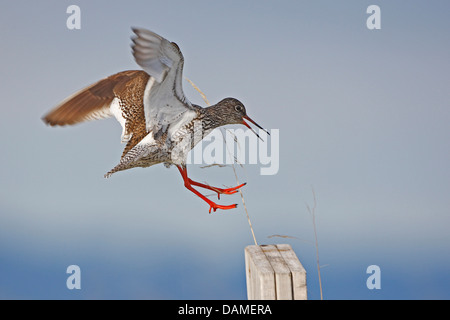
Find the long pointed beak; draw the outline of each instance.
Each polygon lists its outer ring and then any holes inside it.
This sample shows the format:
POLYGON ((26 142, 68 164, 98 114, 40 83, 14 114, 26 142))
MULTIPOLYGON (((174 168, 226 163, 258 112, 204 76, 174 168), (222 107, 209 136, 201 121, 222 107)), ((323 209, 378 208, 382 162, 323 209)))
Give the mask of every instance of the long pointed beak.
MULTIPOLYGON (((260 129, 267 133, 269 136, 270 134, 267 130, 263 128, 254 121, 249 117, 247 116, 243 116, 243 119, 244 119, 250 122, 260 129)), ((243 120, 242 122, 242 124, 249 128, 257 137, 263 141, 257 133, 252 129, 248 123, 243 120)))

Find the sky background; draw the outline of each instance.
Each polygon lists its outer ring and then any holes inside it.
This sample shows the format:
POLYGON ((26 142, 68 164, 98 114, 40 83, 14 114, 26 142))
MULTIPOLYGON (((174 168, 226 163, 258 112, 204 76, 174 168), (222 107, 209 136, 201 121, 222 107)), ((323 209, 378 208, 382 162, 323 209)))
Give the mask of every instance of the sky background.
MULTIPOLYGON (((102 175, 118 163, 123 147, 120 142, 121 127, 113 118, 65 128, 48 128, 40 118, 70 94, 106 76, 123 70, 138 69, 130 53, 131 26, 145 27, 179 44, 185 58, 184 75, 194 81, 214 104, 228 95, 244 102, 249 115, 266 129, 280 129, 280 170, 275 176, 260 175, 260 164, 237 167, 238 180, 249 183, 242 189, 258 244, 290 243, 307 271, 309 299, 320 299, 312 221, 306 205, 313 205, 312 187, 317 197, 316 214, 324 299, 450 299, 450 142, 450 30, 449 1, 94 1, 3 1, 0 13, 0 91, 2 96, 0 126, 0 299, 246 299, 244 248, 254 243, 242 204, 236 209, 208 214, 208 205, 184 188, 177 169, 158 166, 128 170, 105 180, 102 175), (81 290, 66 289, 66 268, 73 263, 81 267, 81 290), (81 30, 68 30, 66 8, 73 3, 81 7, 81 30), (381 30, 368 30, 366 8, 373 3, 381 7, 381 30), (368 290, 366 267, 376 264, 381 268, 381 290, 368 290), (276 234, 297 238, 268 238, 276 234)), ((237 184, 231 167, 202 169, 200 164, 188 167, 191 178, 218 186, 237 184)), ((205 106, 199 94, 184 81, 185 95, 193 102, 205 106)), ((239 195, 222 196, 221 204, 242 203, 239 195)))

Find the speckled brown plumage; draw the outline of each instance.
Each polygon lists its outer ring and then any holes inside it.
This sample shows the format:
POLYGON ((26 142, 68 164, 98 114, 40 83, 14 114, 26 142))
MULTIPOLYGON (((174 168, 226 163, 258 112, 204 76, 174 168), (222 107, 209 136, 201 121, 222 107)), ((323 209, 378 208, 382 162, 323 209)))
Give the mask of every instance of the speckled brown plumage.
POLYGON ((108 117, 112 115, 109 108, 114 98, 118 98, 122 111, 122 116, 126 119, 125 128, 125 134, 130 137, 122 153, 122 157, 138 143, 143 139, 148 132, 146 130, 143 99, 145 89, 149 76, 146 72, 137 70, 128 70, 110 76, 76 93, 64 101, 43 118, 44 122, 52 126, 57 126, 71 125, 90 120, 108 117))
POLYGON ((124 149, 122 155, 122 157, 147 135, 143 102, 145 87, 149 78, 148 74, 142 71, 137 73, 128 81, 121 83, 116 87, 114 89, 115 96, 120 100, 120 104, 122 111, 122 116, 126 119, 125 128, 125 133, 131 136, 124 149))

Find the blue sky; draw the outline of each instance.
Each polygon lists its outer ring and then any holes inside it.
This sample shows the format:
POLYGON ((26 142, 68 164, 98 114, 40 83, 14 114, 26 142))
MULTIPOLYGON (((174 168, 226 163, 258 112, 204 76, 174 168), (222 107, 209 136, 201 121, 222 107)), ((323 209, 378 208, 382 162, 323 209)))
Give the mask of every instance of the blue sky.
MULTIPOLYGON (((209 214, 207 205, 184 188, 179 172, 160 165, 145 169, 133 169, 104 180, 103 175, 118 162, 122 149, 119 124, 112 119, 63 128, 49 128, 39 119, 56 104, 75 91, 115 72, 137 68, 130 51, 131 26, 151 29, 179 45, 185 57, 184 75, 194 81, 214 104, 228 95, 243 101, 250 116, 267 129, 280 129, 280 170, 275 176, 260 176, 260 165, 247 165, 238 169, 239 180, 248 182, 243 191, 258 243, 290 243, 308 272, 308 292, 310 299, 319 299, 312 225, 306 204, 313 205, 312 186, 318 199, 316 212, 325 299, 450 299, 449 250, 450 196, 450 105, 449 76, 450 26, 448 1, 221 1, 75 1, 7 1, 0 12, 1 43, 0 82, 2 97, 0 127, 2 156, 0 162, 0 298, 39 299, 245 299, 244 246, 254 244, 242 204, 235 210, 209 214), (82 290, 66 289, 66 266, 79 264, 82 274, 82 290), (366 29, 367 9, 372 3, 381 6, 381 30, 366 29), (66 29, 67 7, 76 3, 81 9, 81 30, 66 29), (380 265, 382 289, 367 290, 367 266, 380 265), (298 239, 267 238, 273 234, 289 235, 298 239)), ((194 164, 188 168, 193 179, 219 186, 236 184, 231 167, 203 169, 194 164)), ((205 106, 199 94, 184 82, 186 96, 193 102, 205 106)), ((222 196, 221 204, 241 203, 238 195, 222 196)))

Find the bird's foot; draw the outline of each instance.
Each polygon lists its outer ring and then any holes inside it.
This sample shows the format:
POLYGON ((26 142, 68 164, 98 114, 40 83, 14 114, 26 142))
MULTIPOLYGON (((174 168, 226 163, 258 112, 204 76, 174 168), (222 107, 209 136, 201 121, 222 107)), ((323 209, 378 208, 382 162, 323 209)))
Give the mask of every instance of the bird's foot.
POLYGON ((222 194, 226 194, 228 195, 232 194, 237 193, 240 188, 246 185, 246 183, 244 183, 238 186, 230 188, 219 188, 199 183, 190 179, 189 179, 191 184, 194 185, 210 190, 211 190, 217 193, 218 199, 220 199, 220 195, 222 194))
POLYGON ((240 188, 246 185, 246 183, 244 183, 240 185, 232 188, 227 188, 225 189, 212 187, 211 191, 212 190, 216 192, 217 192, 218 198, 219 200, 221 194, 228 194, 228 195, 232 194, 237 193, 240 188))
POLYGON ((214 212, 218 209, 226 210, 231 209, 237 208, 237 204, 229 205, 219 205, 211 201, 210 206, 209 212, 210 214, 212 209, 214 212))
POLYGON ((229 205, 219 205, 215 203, 193 188, 193 186, 197 186, 217 192, 219 198, 220 200, 220 194, 232 194, 236 193, 239 188, 243 187, 246 183, 240 185, 232 188, 227 188, 225 189, 212 187, 208 185, 197 182, 190 179, 187 175, 187 171, 186 167, 178 166, 177 167, 183 179, 185 187, 192 192, 209 204, 210 207, 209 212, 210 214, 212 209, 214 212, 218 209, 226 210, 231 209, 237 208, 237 204, 229 205))

